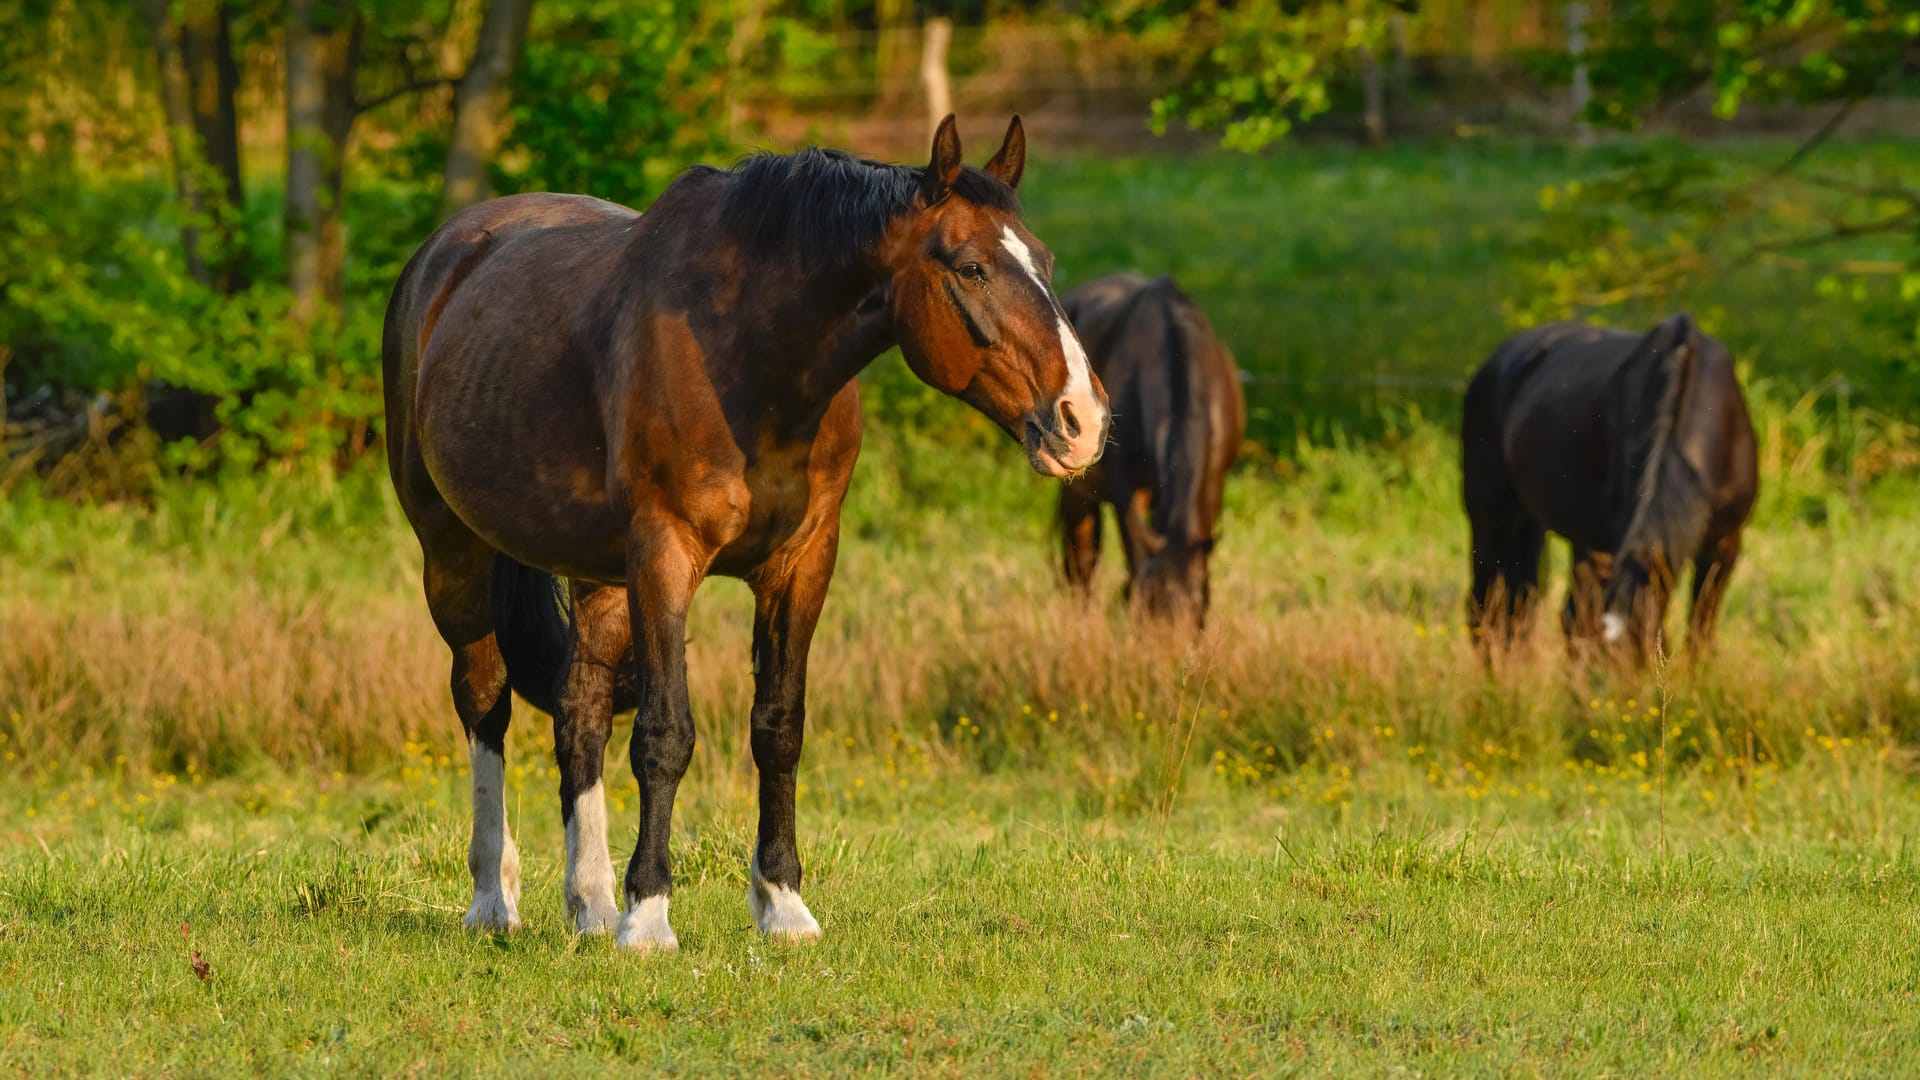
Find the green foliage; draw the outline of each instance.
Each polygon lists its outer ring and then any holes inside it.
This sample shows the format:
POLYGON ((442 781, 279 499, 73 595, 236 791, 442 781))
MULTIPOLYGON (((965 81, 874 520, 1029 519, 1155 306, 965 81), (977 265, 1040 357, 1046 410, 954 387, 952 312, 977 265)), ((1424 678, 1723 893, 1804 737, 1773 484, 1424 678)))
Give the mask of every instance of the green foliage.
POLYGON ((1656 106, 1690 87, 1712 82, 1717 114, 1731 118, 1746 101, 1824 104, 1832 110, 1827 124, 1791 153, 1765 164, 1680 148, 1621 157, 1604 175, 1541 190, 1544 221, 1531 240, 1538 259, 1529 287, 1509 300, 1507 309, 1516 322, 1584 314, 1617 315, 1625 304, 1660 312, 1687 289, 1755 264, 1817 271, 1803 276, 1806 287, 1875 340, 1847 373, 1889 403, 1912 403, 1914 375, 1920 372, 1920 189, 1911 185, 1911 164, 1879 148, 1838 163, 1823 141, 1861 99, 1898 90, 1906 58, 1920 40, 1920 12, 1878 0, 1743 0, 1735 5, 1628 5, 1593 23, 1596 96, 1586 118, 1597 123, 1631 128, 1656 106))
POLYGON ((1285 136, 1297 124, 1327 111, 1331 98, 1330 87, 1357 48, 1378 48, 1385 37, 1388 17, 1410 6, 1393 0, 1306 0, 1300 3, 1228 3, 1217 0, 1134 0, 1110 7, 1094 19, 1099 25, 1131 31, 1147 49, 1180 58, 1185 75, 1180 88, 1153 102, 1152 127, 1162 135, 1177 121, 1196 129, 1221 131, 1223 145, 1232 150, 1255 151, 1285 136))
POLYGON ((54 160, 17 171, 10 192, 23 201, 9 214, 18 228, 0 235, 5 303, 0 305, 0 338, 14 349, 8 379, 26 388, 47 383, 111 394, 159 383, 216 396, 223 433, 212 445, 181 444, 170 449, 174 464, 199 469, 223 463, 242 466, 285 455, 331 459, 366 434, 379 413, 379 327, 384 289, 400 265, 394 260, 355 267, 361 288, 344 321, 303 329, 288 316, 292 294, 267 275, 236 296, 224 296, 189 276, 180 251, 172 191, 153 176, 82 174, 54 160))
MULTIPOLYGON (((372 445, 380 415, 379 332, 388 291, 404 262, 432 228, 443 136, 427 128, 401 126, 392 139, 366 138, 350 166, 346 212, 350 250, 345 311, 303 327, 293 319, 280 246, 281 194, 278 171, 249 177, 249 206, 211 211, 242 218, 251 288, 229 297, 194 280, 181 253, 181 228, 199 225, 173 197, 172 163, 149 156, 159 110, 147 30, 134 9, 95 0, 6 0, 0 18, 19 31, 0 37, 0 134, 7 145, 36 151, 0 155, 0 365, 15 393, 46 386, 111 397, 159 383, 216 397, 221 435, 212 443, 175 445, 167 453, 175 466, 252 468, 268 457, 327 464, 372 445), (128 81, 111 89, 98 84, 102 53, 126 63, 128 81), (147 111, 131 116, 110 93, 132 93, 147 111)), ((671 0, 640 6, 583 0, 540 4, 503 162, 502 191, 535 188, 591 192, 644 205, 683 164, 719 153, 712 126, 725 33, 706 6, 671 0)), ((359 93, 368 98, 418 79, 423 46, 447 33, 448 9, 369 3, 359 93)))
POLYGON ((718 107, 725 85, 727 29, 723 6, 688 0, 653 0, 634 4, 621 0, 576 0, 570 3, 536 4, 534 30, 516 80, 512 131, 496 171, 500 191, 545 190, 588 193, 625 203, 645 205, 688 163, 713 157, 722 150, 718 107))
POLYGON ((1612 6, 1605 17, 1592 20, 1590 57, 1596 94, 1585 119, 1593 123, 1630 129, 1650 110, 1705 84, 1713 86, 1716 114, 1731 118, 1747 100, 1811 103, 1854 100, 1899 89, 1905 55, 1920 33, 1920 14, 1907 5, 1886 0, 1742 0, 1729 4, 1690 3, 1658 4, 1637 0, 1612 6))

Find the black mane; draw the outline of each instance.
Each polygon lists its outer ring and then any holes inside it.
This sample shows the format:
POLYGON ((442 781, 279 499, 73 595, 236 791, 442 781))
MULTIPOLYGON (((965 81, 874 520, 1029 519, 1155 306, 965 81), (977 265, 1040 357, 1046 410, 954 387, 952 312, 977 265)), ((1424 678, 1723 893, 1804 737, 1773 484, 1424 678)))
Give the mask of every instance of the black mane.
MULTIPOLYGON (((810 261, 833 266, 853 260, 876 244, 889 226, 910 207, 926 169, 872 162, 838 150, 810 148, 791 154, 760 152, 747 157, 731 170, 732 183, 724 202, 725 217, 749 247, 763 251, 785 249, 803 252, 810 261)), ((977 205, 1019 213, 1019 204, 1011 187, 977 169, 963 168, 952 189, 955 195, 977 205)))

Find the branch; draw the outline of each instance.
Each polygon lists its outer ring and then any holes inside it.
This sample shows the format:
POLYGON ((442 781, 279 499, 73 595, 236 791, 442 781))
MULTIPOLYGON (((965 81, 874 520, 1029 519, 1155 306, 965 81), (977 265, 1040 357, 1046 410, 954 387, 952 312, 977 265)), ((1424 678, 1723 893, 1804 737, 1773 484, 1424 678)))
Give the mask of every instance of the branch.
POLYGON ((1920 208, 1920 190, 1912 189, 1897 185, 1862 185, 1837 177, 1821 175, 1806 177, 1806 183, 1862 198, 1887 200, 1907 203, 1920 208))
POLYGON ((1862 98, 1850 98, 1841 104, 1821 126, 1795 149, 1793 153, 1770 173, 1770 178, 1776 179, 1786 176, 1800 165, 1834 134, 1861 102, 1862 98))
POLYGON ((353 107, 356 115, 374 110, 399 98, 411 94, 458 84, 458 80, 444 77, 436 77, 406 83, 392 90, 369 99, 356 101, 353 107))
POLYGON ((1840 223, 1829 231, 1790 238, 1769 244, 1756 245, 1749 253, 1749 258, 1810 247, 1815 247, 1844 240, 1904 231, 1920 223, 1920 208, 1877 221, 1861 223, 1840 223))

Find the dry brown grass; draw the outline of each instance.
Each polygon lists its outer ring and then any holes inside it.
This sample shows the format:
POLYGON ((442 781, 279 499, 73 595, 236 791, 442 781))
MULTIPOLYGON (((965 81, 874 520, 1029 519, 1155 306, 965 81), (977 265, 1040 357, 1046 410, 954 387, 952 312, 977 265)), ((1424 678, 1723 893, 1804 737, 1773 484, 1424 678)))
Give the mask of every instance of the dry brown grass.
MULTIPOLYGON (((1084 606, 1057 589, 1034 515, 996 532, 950 521, 909 542, 849 542, 816 644, 810 684, 810 755, 910 758, 917 768, 1053 766, 1095 795, 1151 803, 1171 796, 1190 761, 1267 784, 1300 769, 1351 770, 1384 758, 1425 760, 1468 783, 1508 764, 1577 761, 1620 767, 1659 742, 1650 678, 1569 664, 1548 619, 1490 678, 1459 624, 1463 536, 1439 498, 1417 502, 1391 532, 1364 527, 1324 497, 1252 478, 1241 481, 1218 566, 1214 615, 1200 640, 1138 628, 1112 602, 1084 606)), ((0 718, 15 762, 100 767, 125 756, 136 769, 230 771, 260 760, 361 769, 397 760, 411 741, 458 755, 458 730, 445 693, 446 660, 418 598, 411 539, 394 520, 361 524, 352 540, 278 519, 215 543, 151 544, 166 530, 113 510, 104 533, 49 559, 45 545, 7 555, 0 566, 15 583, 0 599, 0 718)), ((1838 529, 1780 520, 1754 531, 1711 664, 1675 669, 1675 759, 1729 769, 1800 758, 1832 739, 1898 743, 1915 737, 1920 688, 1907 644, 1920 634, 1919 540, 1895 517, 1838 529)), ((750 599, 736 582, 712 582, 702 593, 690 629, 690 667, 704 773, 745 775, 750 599)), ((515 740, 523 754, 551 745, 547 724, 523 708, 515 740)))

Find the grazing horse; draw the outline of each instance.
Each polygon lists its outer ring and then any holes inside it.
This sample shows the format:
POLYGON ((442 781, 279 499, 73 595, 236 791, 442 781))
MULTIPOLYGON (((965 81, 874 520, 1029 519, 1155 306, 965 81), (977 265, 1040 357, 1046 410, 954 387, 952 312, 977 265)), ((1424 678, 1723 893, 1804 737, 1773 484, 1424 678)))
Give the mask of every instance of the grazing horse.
POLYGON ((1694 566, 1689 645, 1702 651, 1710 644, 1721 600, 1740 552, 1741 530, 1757 495, 1756 439, 1728 351, 1681 313, 1641 335, 1566 321, 1524 331, 1502 344, 1475 375, 1466 393, 1462 431, 1464 497, 1471 528, 1473 580, 1468 615, 1474 628, 1511 637, 1525 626, 1534 598, 1546 530, 1567 537, 1573 550, 1573 581, 1562 618, 1570 645, 1599 636, 1609 645, 1625 640, 1643 662, 1655 645, 1678 573, 1690 557, 1694 566))
POLYGON ((1244 438, 1245 412, 1238 368, 1200 309, 1170 278, 1123 273, 1097 279, 1071 289, 1062 301, 1114 403, 1114 448, 1097 467, 1062 488, 1059 519, 1065 575, 1074 586, 1087 590, 1100 554, 1103 503, 1114 506, 1129 572, 1128 596, 1145 614, 1203 622, 1210 598, 1208 570, 1226 475, 1244 438))
POLYGON ((808 650, 836 562, 840 512, 862 436, 856 373, 896 342, 919 378, 977 408, 1021 443, 1038 473, 1071 476, 1099 459, 1109 426, 1105 395, 1050 285, 1052 255, 1022 224, 1015 194, 1026 157, 1018 118, 984 171, 964 167, 953 117, 938 127, 926 168, 884 165, 825 150, 753 155, 731 170, 697 166, 679 177, 645 214, 582 195, 524 194, 490 201, 455 214, 415 253, 393 289, 383 342, 390 473, 424 552, 424 589, 434 624, 452 651, 452 698, 470 742, 473 801, 471 927, 510 928, 518 924, 518 856, 505 819, 503 746, 513 690, 553 715, 566 843, 565 902, 574 926, 640 950, 676 948, 668 918, 670 814, 695 744, 684 650, 687 610, 699 583, 713 573, 743 579, 755 594, 751 752, 759 773, 759 824, 747 899, 758 929, 771 937, 816 938, 820 928, 801 898, 794 816, 808 650), (637 709, 629 756, 640 790, 638 837, 617 908, 601 772, 614 711, 637 709))

